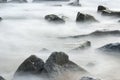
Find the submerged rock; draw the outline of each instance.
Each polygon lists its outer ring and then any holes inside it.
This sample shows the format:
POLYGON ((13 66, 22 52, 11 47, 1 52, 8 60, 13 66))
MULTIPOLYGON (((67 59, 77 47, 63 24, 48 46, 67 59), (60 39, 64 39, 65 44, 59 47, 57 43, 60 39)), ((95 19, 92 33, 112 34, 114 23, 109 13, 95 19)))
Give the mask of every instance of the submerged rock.
POLYGON ((107 44, 99 48, 99 50, 110 52, 120 52, 120 43, 109 43, 111 44, 107 44))
POLYGON ((19 75, 30 74, 34 74, 41 73, 44 67, 44 63, 42 59, 39 58, 34 55, 32 55, 24 61, 18 68, 15 74, 15 75, 19 75))
POLYGON ((1 76, 0 76, 0 80, 6 80, 1 76))
POLYGON ((75 0, 75 1, 68 4, 68 5, 77 6, 81 6, 81 3, 80 5, 79 0, 75 0))
POLYGON ((95 79, 91 77, 83 77, 79 80, 101 80, 99 79, 95 79))
POLYGON ((61 18, 56 15, 52 14, 48 15, 46 15, 45 17, 45 21, 46 20, 50 22, 59 23, 65 23, 64 19, 61 18))
POLYGON ((92 16, 88 14, 84 14, 79 12, 77 13, 76 22, 97 22, 97 20, 92 16))
POLYGON ((100 31, 99 30, 95 31, 89 34, 82 35, 78 35, 65 37, 61 37, 62 39, 67 38, 76 38, 89 37, 94 37, 107 36, 120 36, 120 31, 119 30, 115 30, 111 31, 104 30, 100 31))
POLYGON ((88 48, 91 47, 91 42, 89 41, 87 41, 82 44, 80 44, 80 46, 72 50, 83 50, 88 48))
POLYGON ((74 62, 70 61, 68 55, 63 52, 53 52, 47 60, 45 64, 45 68, 48 73, 53 73, 57 74, 61 72, 61 73, 65 71, 79 71, 84 73, 85 72, 87 71, 85 70, 84 69, 80 67, 76 64, 74 62))
POLYGON ((99 7, 98 5, 98 12, 101 12, 102 15, 109 16, 113 16, 120 17, 120 11, 114 11, 109 9, 104 6, 100 5, 99 7))
POLYGON ((17 3, 27 3, 27 0, 12 0, 8 2, 17 3))

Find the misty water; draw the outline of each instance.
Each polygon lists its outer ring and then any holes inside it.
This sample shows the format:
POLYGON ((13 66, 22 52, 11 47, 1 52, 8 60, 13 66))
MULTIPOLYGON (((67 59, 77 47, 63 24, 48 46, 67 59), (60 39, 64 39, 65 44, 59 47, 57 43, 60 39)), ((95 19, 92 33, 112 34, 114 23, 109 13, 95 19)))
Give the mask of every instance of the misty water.
POLYGON ((57 37, 64 37, 77 35, 86 34, 93 32, 97 30, 120 30, 120 23, 118 23, 119 18, 101 16, 101 15, 97 13, 97 6, 101 4, 106 6, 113 10, 119 10, 120 12, 120 0, 113 0, 115 1, 107 0, 81 0, 82 7, 72 6, 67 5, 68 2, 51 2, 31 3, 31 1, 28 2, 30 3, 21 3, 23 4, 15 3, 8 3, 0 4, 0 15, 3 19, 3 20, 0 24, 0 75, 4 77, 5 79, 10 80, 12 79, 13 75, 20 64, 28 57, 32 54, 36 55, 45 61, 51 53, 51 52, 56 51, 62 51, 69 55, 70 59, 71 60, 79 65, 85 69, 92 75, 103 80, 120 80, 120 62, 119 64, 120 59, 120 55, 118 54, 111 55, 96 51, 96 49, 106 44, 111 43, 120 42, 120 38, 116 36, 93 37, 77 38, 73 38, 61 39, 57 37), (77 12, 87 13, 93 15, 98 21, 99 19, 99 23, 86 23, 76 24, 75 20, 76 18, 77 12), (44 16, 50 14, 55 14, 61 16, 67 16, 65 17, 66 23, 64 24, 53 24, 48 22, 44 20, 44 16), (92 44, 92 47, 83 51, 77 50, 79 51, 70 51, 80 45, 82 42, 90 40, 92 44), (42 48, 46 48, 50 50, 49 52, 42 52, 41 50, 42 48), (95 65, 89 66, 89 65, 91 63, 95 65), (58 6, 61 5, 63 6, 58 6))

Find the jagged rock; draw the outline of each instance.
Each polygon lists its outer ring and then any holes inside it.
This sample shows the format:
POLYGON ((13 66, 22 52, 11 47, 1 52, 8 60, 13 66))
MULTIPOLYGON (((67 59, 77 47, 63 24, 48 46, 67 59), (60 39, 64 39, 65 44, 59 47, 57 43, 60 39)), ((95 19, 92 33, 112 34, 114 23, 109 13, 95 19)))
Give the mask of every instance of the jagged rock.
POLYGON ((88 48, 91 47, 91 42, 89 41, 87 41, 82 44, 80 44, 80 46, 72 50, 83 50, 88 48))
POLYGON ((98 12, 101 12, 102 15, 109 16, 113 16, 120 17, 120 11, 114 11, 109 9, 105 7, 100 5, 99 7, 98 5, 98 12))
POLYGON ((68 5, 77 6, 81 6, 81 3, 80 5, 79 0, 75 0, 75 1, 68 4, 68 5))
POLYGON ((41 73, 44 67, 44 63, 42 59, 39 58, 34 55, 32 55, 24 61, 18 68, 15 74, 15 75, 19 75, 30 74, 34 74, 41 73))
POLYGON ((97 22, 97 20, 92 16, 88 14, 85 14, 78 12, 76 19, 76 22, 97 22))
POLYGON ((79 80, 101 80, 99 79, 95 79, 91 77, 83 77, 79 80))
POLYGON ((110 52, 120 52, 120 43, 109 43, 111 44, 107 44, 99 48, 99 50, 110 52))
POLYGON ((0 80, 6 80, 1 76, 0 76, 0 80))
POLYGON ((45 21, 46 20, 50 22, 59 23, 65 23, 64 19, 61 18, 56 15, 52 14, 48 15, 46 15, 45 17, 45 21))
POLYGON ((17 3, 27 3, 27 0, 12 0, 8 2, 17 3))
POLYGON ((0 0, 0 3, 7 3, 7 0, 0 0))
POLYGON ((86 72, 86 70, 84 70, 84 69, 80 67, 76 64, 74 62, 70 61, 68 55, 63 52, 53 52, 47 60, 44 67, 45 67, 45 70, 49 73, 53 73, 57 74, 61 72, 61 73, 68 70, 71 71, 77 71, 86 72))

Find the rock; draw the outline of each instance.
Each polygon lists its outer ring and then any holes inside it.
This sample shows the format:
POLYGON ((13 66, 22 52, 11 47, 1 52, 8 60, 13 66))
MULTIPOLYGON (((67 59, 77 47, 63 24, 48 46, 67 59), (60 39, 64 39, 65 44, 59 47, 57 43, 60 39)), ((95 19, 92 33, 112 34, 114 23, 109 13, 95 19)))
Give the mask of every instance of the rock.
POLYGON ((68 5, 77 6, 81 6, 81 3, 80 5, 79 0, 75 0, 75 1, 68 4, 68 5))
POLYGON ((107 44, 99 48, 99 50, 110 52, 118 52, 119 54, 120 50, 120 43, 109 43, 111 44, 107 44))
POLYGON ((1 16, 0 19, 1 22, 3 20, 1 16))
POLYGON ((84 70, 84 69, 80 67, 76 64, 74 62, 70 61, 68 55, 63 52, 53 52, 47 60, 44 67, 45 67, 46 71, 49 73, 55 73, 56 74, 61 73, 65 71, 75 71, 86 72, 86 70, 84 70))
POLYGON ((83 77, 79 80, 101 80, 99 79, 95 79, 91 77, 83 77))
POLYGON ((27 3, 27 0, 12 0, 8 2, 15 3, 27 3))
POLYGON ((48 52, 50 51, 46 48, 43 48, 39 51, 42 52, 48 52))
POLYGON ((91 47, 91 42, 89 41, 87 41, 81 44, 80 45, 80 46, 72 50, 83 50, 88 48, 91 47))
POLYGON ((46 20, 50 22, 59 23, 65 23, 65 21, 61 18, 56 15, 52 14, 48 15, 46 15, 45 17, 45 21, 46 20))
POLYGON ((92 16, 88 14, 85 14, 78 12, 76 19, 76 22, 97 22, 97 20, 92 16))
POLYGON ((6 80, 1 76, 0 76, 0 80, 6 80))
POLYGON ((107 10, 109 9, 104 6, 100 5, 99 4, 97 11, 100 12, 105 11, 103 10, 107 10))
POLYGON ((102 31, 96 30, 98 31, 95 31, 89 34, 82 35, 78 35, 65 37, 59 37, 63 39, 68 38, 79 38, 90 37, 94 37, 107 36, 120 36, 120 31, 118 30, 108 31, 110 30, 100 30, 102 31))
POLYGON ((15 75, 19 75, 30 74, 34 74, 41 73, 44 67, 44 63, 42 59, 39 58, 34 55, 32 55, 26 59, 18 68, 15 74, 15 75))
POLYGON ((105 7, 100 5, 99 7, 98 5, 98 12, 101 12, 101 14, 107 16, 111 16, 120 17, 120 11, 114 11, 109 9, 105 7))
POLYGON ((7 0, 0 0, 0 3, 7 3, 7 0))

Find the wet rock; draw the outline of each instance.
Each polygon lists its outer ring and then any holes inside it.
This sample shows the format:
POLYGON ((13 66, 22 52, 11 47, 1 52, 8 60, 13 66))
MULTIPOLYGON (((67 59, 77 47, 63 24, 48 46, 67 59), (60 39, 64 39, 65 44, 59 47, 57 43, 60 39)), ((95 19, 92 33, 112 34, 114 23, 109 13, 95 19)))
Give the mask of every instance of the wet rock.
POLYGON ((97 20, 92 16, 88 14, 84 14, 79 12, 77 13, 76 22, 97 22, 97 20))
POLYGON ((0 80, 6 80, 1 76, 0 76, 0 80))
POLYGON ((68 4, 68 5, 77 6, 81 6, 81 3, 80 5, 79 0, 75 0, 75 1, 68 4))
POLYGON ((65 23, 64 19, 61 18, 56 15, 52 14, 48 15, 45 16, 45 20, 46 20, 50 22, 57 23, 65 23))
POLYGON ((100 12, 105 11, 103 10, 107 10, 109 9, 104 6, 100 5, 99 4, 97 11, 100 12))
POLYGON ((98 31, 95 31, 89 34, 82 35, 78 35, 65 37, 61 37, 61 39, 70 38, 77 38, 90 37, 94 37, 107 36, 120 36, 120 31, 118 30, 108 31, 110 30, 100 30, 102 31, 96 30, 98 31))
POLYGON ((0 0, 0 3, 7 3, 7 0, 0 0))
POLYGON ((48 73, 55 73, 56 74, 61 73, 65 71, 75 71, 86 72, 86 70, 84 70, 84 69, 80 67, 76 64, 74 62, 70 61, 68 55, 63 52, 53 52, 47 60, 45 64, 45 68, 48 73))
POLYGON ((30 74, 36 74, 41 73, 44 67, 44 63, 42 59, 39 58, 34 55, 32 55, 24 61, 18 68, 15 74, 15 75, 19 75, 30 74))
POLYGON ((102 15, 109 16, 113 16, 120 17, 120 11, 114 11, 109 9, 104 6, 100 6, 102 5, 98 6, 98 12, 101 12, 102 15))
POLYGON ((101 80, 99 79, 95 79, 91 77, 83 77, 79 80, 101 80))
POLYGON ((99 50, 110 52, 120 52, 120 43, 109 43, 111 44, 107 44, 99 48, 99 50))
POLYGON ((72 50, 80 50, 89 49, 87 48, 91 47, 91 42, 89 41, 87 41, 81 44, 80 45, 80 46, 72 50))
POLYGON ((27 0, 12 0, 8 2, 15 3, 27 3, 27 0))

